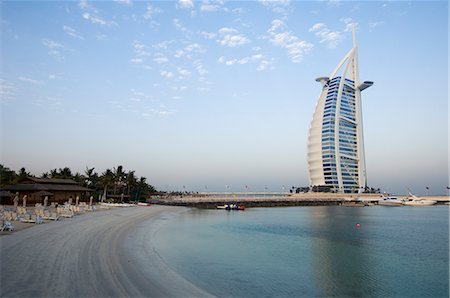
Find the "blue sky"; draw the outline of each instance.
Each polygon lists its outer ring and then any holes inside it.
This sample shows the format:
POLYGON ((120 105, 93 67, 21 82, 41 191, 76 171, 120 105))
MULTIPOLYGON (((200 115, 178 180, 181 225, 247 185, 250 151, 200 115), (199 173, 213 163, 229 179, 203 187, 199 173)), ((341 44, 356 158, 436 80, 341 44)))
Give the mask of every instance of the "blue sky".
POLYGON ((407 187, 422 195, 428 185, 431 193, 445 194, 448 181, 448 2, 390 1, 155 1, 131 1, 4 1, 0 2, 1 16, 1 162, 14 170, 23 167, 37 175, 54 168, 68 166, 74 171, 83 172, 86 167, 95 167, 100 174, 108 167, 123 165, 126 170, 133 170, 161 190, 183 189, 198 191, 225 191, 228 184, 233 191, 258 190, 281 191, 282 186, 308 185, 306 151, 308 128, 321 87, 314 78, 329 74, 352 46, 349 25, 354 21, 357 25, 361 80, 374 80, 374 86, 363 92, 363 109, 368 185, 403 195, 407 187))

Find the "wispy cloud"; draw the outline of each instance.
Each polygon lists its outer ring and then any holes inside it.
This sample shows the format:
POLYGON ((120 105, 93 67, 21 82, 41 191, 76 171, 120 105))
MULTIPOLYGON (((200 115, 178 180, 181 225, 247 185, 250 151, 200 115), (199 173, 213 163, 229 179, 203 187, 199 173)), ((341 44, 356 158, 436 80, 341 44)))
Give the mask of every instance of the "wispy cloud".
POLYGON ((163 70, 161 72, 160 70, 160 75, 165 78, 169 78, 167 79, 174 77, 174 73, 169 71, 163 70))
POLYGON ((221 39, 216 40, 220 45, 230 47, 238 47, 245 44, 249 43, 251 41, 244 35, 239 33, 239 31, 233 28, 224 27, 224 28, 219 29, 218 32, 221 36, 221 39))
POLYGON ((211 32, 206 32, 204 31, 200 33, 204 38, 212 40, 213 39, 216 37, 216 34, 211 32))
POLYGON ((156 53, 155 52, 153 61, 158 64, 163 64, 168 62, 169 61, 167 57, 164 54, 160 53, 156 53))
POLYGON ((84 40, 84 37, 74 29, 68 26, 64 25, 63 28, 64 32, 68 34, 68 35, 78 39, 84 40))
POLYGON ((147 4, 146 11, 144 15, 142 16, 146 19, 151 19, 154 15, 159 14, 163 12, 163 10, 157 7, 153 7, 151 4, 147 4))
POLYGON ((312 44, 304 40, 300 39, 289 31, 280 32, 285 26, 284 21, 276 19, 272 21, 272 26, 268 29, 269 39, 271 43, 275 45, 286 49, 290 58, 292 62, 297 63, 301 63, 305 54, 306 53, 312 50, 313 46, 312 44))
POLYGON ((192 0, 179 0, 177 4, 177 8, 186 9, 190 9, 194 8, 194 1, 192 0))
POLYGON ((64 57, 61 51, 64 50, 65 50, 65 46, 60 43, 53 40, 44 38, 44 39, 41 40, 42 44, 47 48, 48 52, 49 55, 54 57, 58 59, 63 59, 64 57))
POLYGON ((265 7, 271 10, 276 13, 281 14, 286 14, 291 11, 290 4, 290 0, 259 0, 259 4, 260 3, 265 7))
POLYGON ((225 7, 224 6, 224 2, 222 1, 212 1, 204 0, 201 5, 200 7, 200 11, 203 12, 212 12, 223 11, 227 11, 229 10, 225 7))
POLYGON ((204 67, 203 63, 199 60, 197 60, 193 62, 193 65, 199 75, 202 76, 206 75, 208 72, 204 67))
POLYGON ((39 85, 41 85, 45 82, 37 80, 31 78, 25 77, 21 77, 23 76, 16 78, 21 81, 34 84, 39 85))
POLYGON ((257 71, 261 71, 265 70, 271 66, 273 62, 273 59, 268 59, 263 55, 260 53, 256 53, 253 55, 249 56, 238 59, 234 58, 235 59, 228 59, 223 56, 221 56, 218 60, 219 63, 224 64, 228 66, 239 65, 244 65, 250 63, 256 63, 257 65, 256 69, 257 71))
POLYGON ((87 0, 81 0, 78 5, 82 11, 82 17, 87 20, 94 24, 96 24, 104 26, 109 26, 116 25, 118 24, 113 21, 109 21, 100 16, 100 14, 99 10, 90 4, 89 4, 87 0))
POLYGON ((114 2, 125 5, 130 6, 132 5, 132 1, 130 0, 114 0, 114 2))
POLYGON ((191 72, 188 70, 184 68, 179 67, 178 66, 177 71, 179 75, 179 78, 183 78, 187 77, 191 75, 191 72))
POLYGON ((318 37, 320 43, 325 43, 331 48, 336 48, 336 46, 340 43, 341 43, 344 38, 342 32, 336 31, 332 31, 323 23, 317 23, 310 28, 309 31, 315 33, 316 37, 318 37))
POLYGON ((175 27, 178 31, 180 31, 184 33, 191 33, 191 31, 182 25, 182 24, 179 19, 175 18, 174 20, 173 18, 173 23, 175 27))
POLYGON ((174 57, 179 58, 184 57, 188 59, 192 59, 192 54, 195 53, 204 53, 205 51, 202 45, 201 45, 197 43, 192 43, 182 48, 184 49, 179 49, 175 51, 174 57))
POLYGON ((384 21, 377 21, 375 22, 369 22, 368 24, 370 29, 372 29, 376 27, 380 26, 384 24, 384 21))
POLYGON ((6 103, 11 101, 15 99, 15 93, 17 89, 14 84, 10 82, 3 79, 0 79, 0 103, 6 103))

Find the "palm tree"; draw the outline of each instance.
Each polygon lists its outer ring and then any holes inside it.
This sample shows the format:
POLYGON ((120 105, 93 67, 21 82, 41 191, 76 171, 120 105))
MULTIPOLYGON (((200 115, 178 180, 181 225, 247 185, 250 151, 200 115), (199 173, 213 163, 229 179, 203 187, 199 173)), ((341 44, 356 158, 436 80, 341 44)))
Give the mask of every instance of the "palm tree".
POLYGON ((26 170, 23 166, 19 171, 19 173, 17 175, 19 180, 25 178, 29 176, 30 176, 32 175, 28 172, 26 170))
POLYGON ((123 170, 123 166, 120 165, 116 168, 114 168, 114 173, 113 171, 114 179, 114 194, 116 194, 117 186, 122 187, 124 186, 125 174, 125 173, 123 170))
POLYGON ((84 186, 89 187, 94 186, 97 182, 98 178, 98 174, 94 172, 94 169, 96 168, 89 168, 87 166, 84 175, 85 175, 84 186))
POLYGON ((72 179, 73 177, 73 175, 70 168, 68 167, 64 167, 63 169, 59 168, 58 178, 68 179, 72 179))
POLYGON ((102 201, 106 198, 108 186, 114 183, 114 173, 109 169, 107 169, 102 175, 100 178, 100 183, 104 190, 103 192, 103 196, 102 201))
POLYGON ((135 175, 135 171, 129 171, 126 175, 127 190, 127 194, 130 195, 130 200, 131 198, 131 190, 137 183, 137 177, 135 175))
POLYGON ((51 178, 57 178, 58 176, 58 172, 56 168, 51 170, 50 169, 50 174, 51 178))

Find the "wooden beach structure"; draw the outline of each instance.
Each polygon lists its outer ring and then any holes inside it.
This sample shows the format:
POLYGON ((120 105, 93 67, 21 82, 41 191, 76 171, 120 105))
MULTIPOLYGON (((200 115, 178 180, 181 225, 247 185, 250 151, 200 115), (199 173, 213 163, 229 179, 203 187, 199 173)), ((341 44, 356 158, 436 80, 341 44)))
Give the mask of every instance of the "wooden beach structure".
MULTIPOLYGON (((4 188, 4 190, 18 195, 21 200, 26 194, 27 198, 26 204, 31 205, 35 205, 37 202, 43 204, 45 197, 48 197, 48 202, 54 202, 60 204, 62 204, 71 198, 74 203, 77 197, 81 198, 89 196, 82 196, 82 194, 88 193, 93 191, 92 189, 81 186, 75 181, 70 179, 25 177, 16 184, 4 188)), ((13 204, 13 197, 7 198, 3 197, 3 204, 13 204)))

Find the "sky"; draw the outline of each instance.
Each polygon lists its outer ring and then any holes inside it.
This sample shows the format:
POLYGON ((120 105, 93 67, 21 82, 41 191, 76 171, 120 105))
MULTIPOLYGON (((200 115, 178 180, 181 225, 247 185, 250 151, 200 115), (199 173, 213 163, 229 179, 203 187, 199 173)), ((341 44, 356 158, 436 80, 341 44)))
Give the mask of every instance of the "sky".
POLYGON ((409 189, 419 195, 425 194, 428 186, 430 194, 446 194, 448 182, 448 2, 414 1, 189 1, 83 1, 0 1, 1 19, 0 110, 1 163, 14 170, 24 167, 34 175, 67 166, 81 174, 88 166, 100 174, 108 168, 123 166, 125 170, 133 170, 160 190, 219 191, 267 191, 277 192, 292 186, 308 186, 308 175, 306 153, 308 128, 321 88, 314 78, 329 75, 352 46, 351 24, 356 23, 361 81, 374 81, 374 85, 362 93, 362 99, 368 185, 394 194, 405 194, 409 189))

